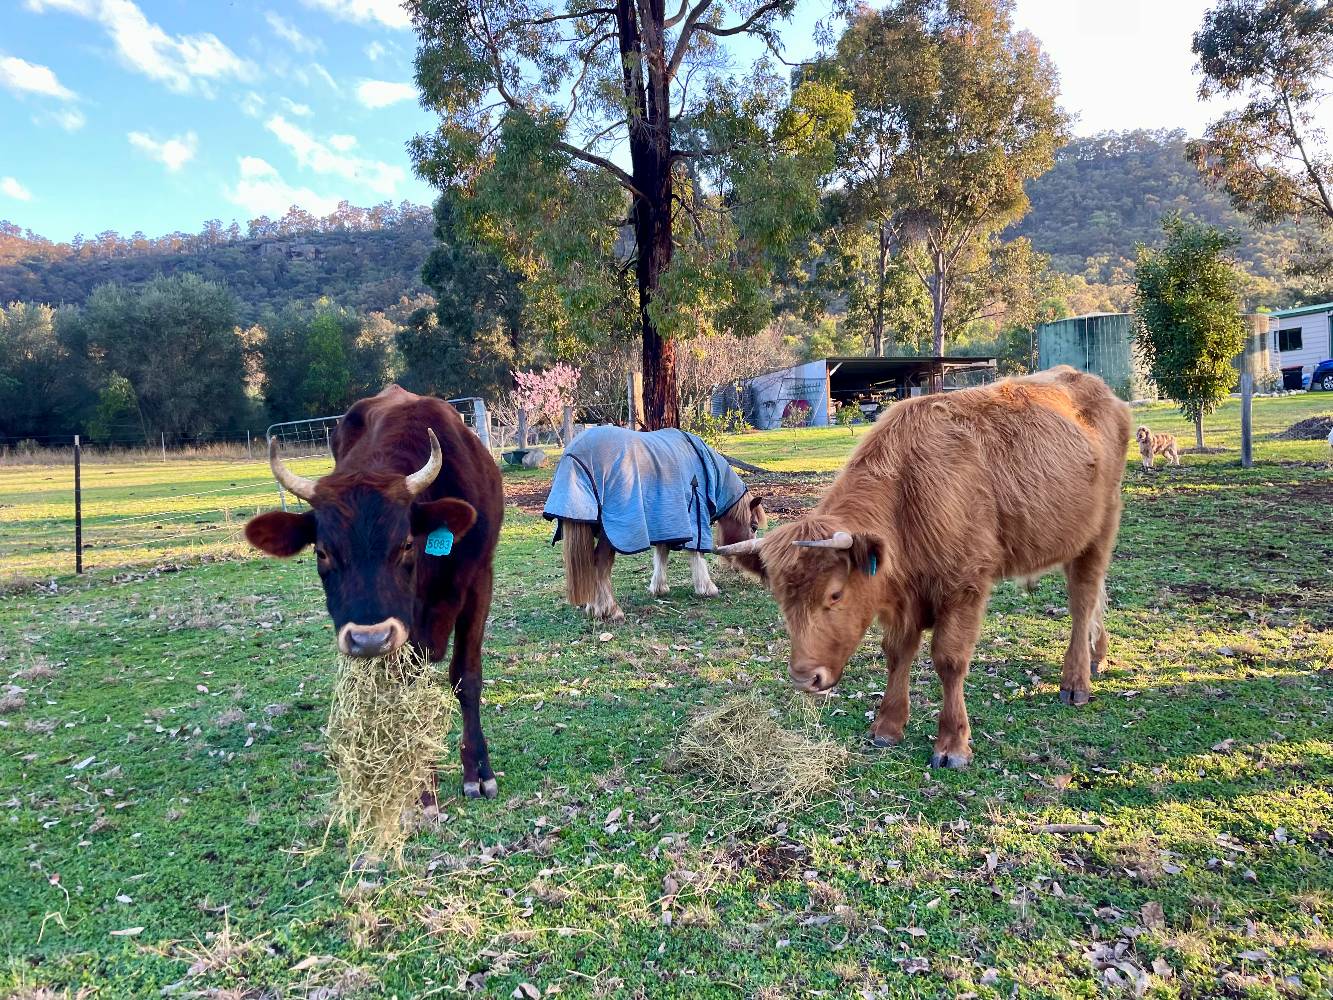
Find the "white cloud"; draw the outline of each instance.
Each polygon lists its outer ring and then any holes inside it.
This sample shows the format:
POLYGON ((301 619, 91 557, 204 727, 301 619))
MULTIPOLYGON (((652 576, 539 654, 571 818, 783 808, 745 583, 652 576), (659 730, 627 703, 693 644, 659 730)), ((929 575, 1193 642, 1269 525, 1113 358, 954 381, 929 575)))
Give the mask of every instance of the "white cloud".
POLYGON ((0 85, 17 94, 25 93, 57 98, 61 100, 73 100, 77 95, 60 83, 54 72, 47 66, 31 63, 13 56, 0 57, 0 85))
POLYGON ((31 201, 33 196, 17 179, 11 176, 0 177, 0 192, 14 199, 22 201, 31 201))
POLYGON ((318 62, 311 63, 311 69, 324 80, 331 89, 338 93, 341 93, 340 87, 330 73, 318 62))
POLYGON ((280 101, 285 108, 292 114, 302 117, 307 117, 312 115, 313 111, 308 105, 296 102, 286 97, 281 97, 280 101))
POLYGON ((192 130, 183 135, 160 141, 154 139, 146 133, 134 131, 127 134, 130 143, 149 157, 162 163, 171 172, 177 171, 195 156, 198 146, 198 137, 192 130))
POLYGON ((299 206, 317 215, 327 215, 335 209, 340 198, 320 195, 310 189, 288 185, 272 165, 260 158, 247 156, 239 159, 240 177, 235 186, 223 188, 226 197, 252 215, 282 216, 292 206, 299 206))
POLYGON ((335 134, 328 137, 328 144, 338 151, 347 152, 356 146, 358 142, 357 137, 347 134, 335 134))
POLYGON ((404 101, 417 99, 416 87, 410 83, 400 83, 376 80, 363 80, 356 88, 357 99, 368 108, 380 108, 404 101))
POLYGON ((298 52, 312 53, 322 48, 322 43, 317 39, 313 39, 305 35, 290 21, 273 11, 267 11, 265 17, 267 22, 273 33, 289 44, 298 52))
POLYGON ((387 50, 385 46, 377 41, 373 41, 366 47, 365 52, 368 59, 373 62, 378 60, 386 54, 387 50))
POLYGON ((238 56, 215 35, 207 32, 189 35, 172 35, 148 19, 133 0, 26 0, 29 9, 39 12, 58 10, 84 17, 99 23, 110 37, 121 60, 132 69, 162 83, 175 93, 200 92, 211 97, 210 82, 229 78, 245 80, 258 75, 254 65, 238 56))
POLYGON ((358 184, 382 196, 392 196, 406 177, 405 169, 388 163, 349 155, 331 144, 322 142, 278 114, 265 123, 267 129, 294 153, 299 164, 320 174, 333 175, 358 184))
POLYGON ((403 8, 400 0, 303 0, 306 6, 326 12, 340 19, 359 23, 376 22, 391 28, 409 28, 412 20, 403 8))
POLYGON ((53 124, 68 132, 76 132, 86 124, 86 116, 77 107, 65 106, 54 110, 40 112, 32 117, 32 122, 39 126, 53 124))
POLYGON ((265 99, 259 94, 253 91, 248 91, 238 103, 241 110, 245 115, 254 118, 259 118, 263 112, 265 104, 265 99))

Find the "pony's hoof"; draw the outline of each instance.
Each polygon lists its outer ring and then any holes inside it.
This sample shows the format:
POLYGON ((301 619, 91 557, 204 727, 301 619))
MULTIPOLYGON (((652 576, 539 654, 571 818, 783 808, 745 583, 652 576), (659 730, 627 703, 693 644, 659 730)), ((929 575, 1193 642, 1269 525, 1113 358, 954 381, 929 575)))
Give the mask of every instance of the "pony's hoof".
POLYGON ((498 781, 494 778, 489 778, 481 782, 481 791, 485 798, 490 799, 495 799, 498 795, 498 781))
POLYGON ((1082 689, 1061 689, 1059 695, 1061 703, 1068 706, 1077 707, 1081 707, 1087 705, 1090 700, 1090 692, 1082 689))
POLYGON ((463 783, 463 792, 466 798, 471 799, 477 799, 482 797, 480 782, 474 781, 463 783))
POLYGON ((882 749, 892 747, 898 745, 902 739, 895 739, 872 733, 868 735, 867 740, 868 744, 875 748, 882 749))
POLYGON ((937 751, 933 753, 930 759, 931 768, 962 769, 967 767, 970 761, 970 756, 957 752, 951 752, 941 753, 937 751))

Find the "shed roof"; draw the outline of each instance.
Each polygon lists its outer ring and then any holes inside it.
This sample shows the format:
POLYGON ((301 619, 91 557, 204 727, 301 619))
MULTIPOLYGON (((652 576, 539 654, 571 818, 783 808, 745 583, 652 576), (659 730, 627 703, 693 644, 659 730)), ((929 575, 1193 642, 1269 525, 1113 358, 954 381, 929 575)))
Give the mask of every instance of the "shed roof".
POLYGON ((1296 307, 1291 309, 1273 311, 1267 315, 1278 318, 1286 318, 1333 311, 1333 302, 1296 307))

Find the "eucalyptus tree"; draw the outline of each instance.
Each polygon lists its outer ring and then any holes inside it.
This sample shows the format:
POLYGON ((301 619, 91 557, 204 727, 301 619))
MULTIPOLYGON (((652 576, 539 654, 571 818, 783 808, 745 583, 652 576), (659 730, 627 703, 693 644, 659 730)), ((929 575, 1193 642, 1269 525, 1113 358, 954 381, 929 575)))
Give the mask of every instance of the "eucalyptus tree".
POLYGON ((728 51, 728 40, 748 37, 780 55, 779 29, 797 0, 680 0, 592 0, 408 0, 419 42, 415 73, 423 104, 440 118, 435 130, 412 140, 416 170, 441 189, 455 193, 461 219, 468 232, 522 276, 528 324, 546 331, 554 354, 573 355, 578 347, 634 326, 641 337, 646 419, 652 427, 678 424, 676 341, 716 332, 751 334, 764 326, 770 311, 765 291, 773 263, 818 220, 820 182, 833 165, 833 141, 850 123, 850 99, 828 83, 780 75, 768 58, 739 73, 728 51))

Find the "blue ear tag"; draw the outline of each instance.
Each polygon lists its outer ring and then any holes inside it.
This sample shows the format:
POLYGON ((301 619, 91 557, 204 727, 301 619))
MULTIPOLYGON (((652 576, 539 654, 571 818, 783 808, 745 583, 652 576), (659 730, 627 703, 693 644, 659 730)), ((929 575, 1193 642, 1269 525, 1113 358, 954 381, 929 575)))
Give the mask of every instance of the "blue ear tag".
POLYGON ((446 556, 450 554, 454 540, 454 535, 448 528, 440 527, 430 532, 426 538, 425 553, 432 556, 446 556))
POLYGON ((878 563, 876 555, 870 553, 869 558, 869 566, 868 575, 872 576, 876 575, 878 563))

